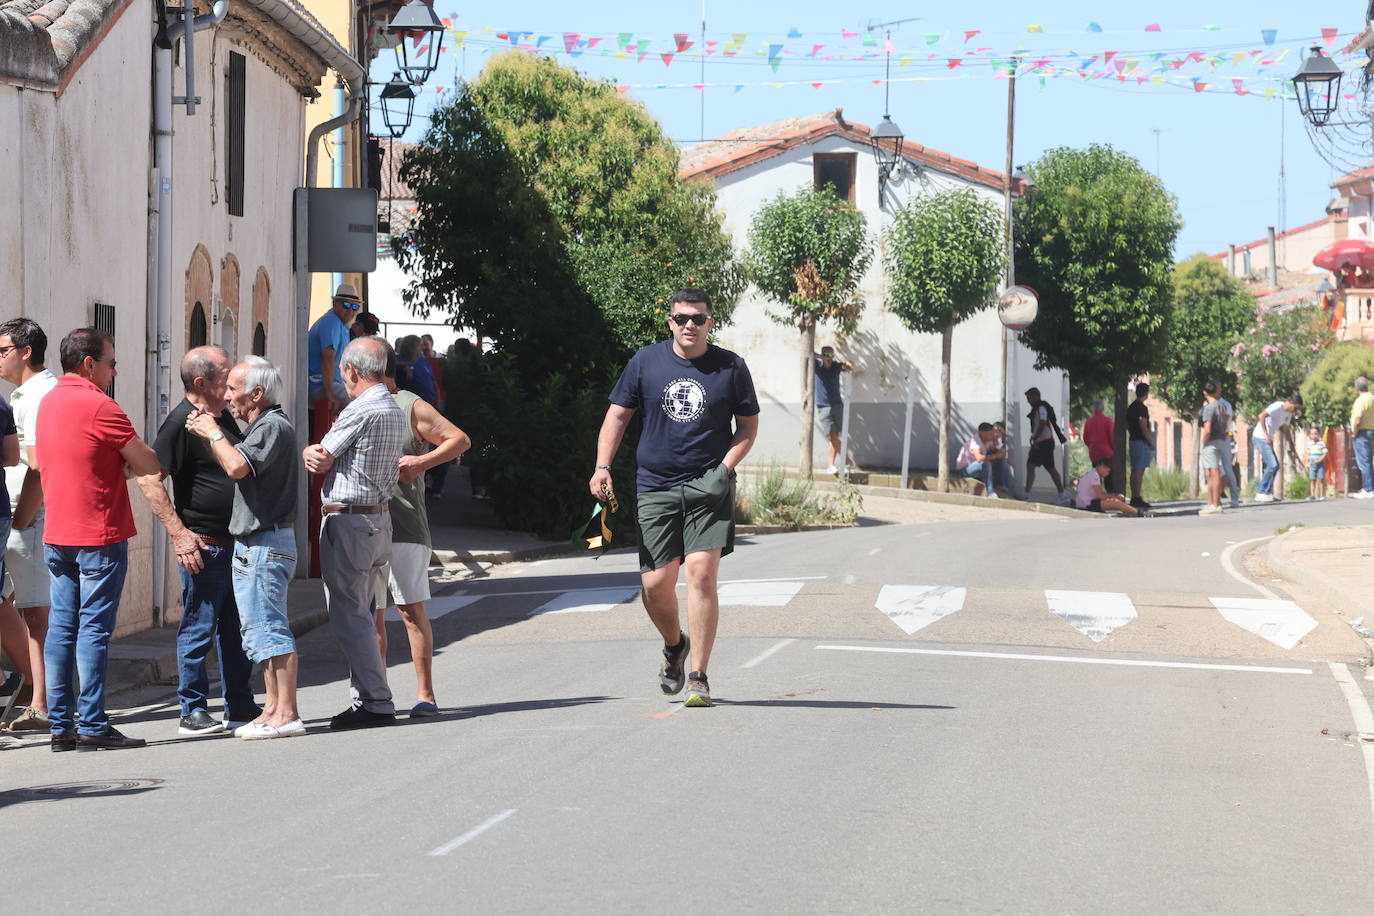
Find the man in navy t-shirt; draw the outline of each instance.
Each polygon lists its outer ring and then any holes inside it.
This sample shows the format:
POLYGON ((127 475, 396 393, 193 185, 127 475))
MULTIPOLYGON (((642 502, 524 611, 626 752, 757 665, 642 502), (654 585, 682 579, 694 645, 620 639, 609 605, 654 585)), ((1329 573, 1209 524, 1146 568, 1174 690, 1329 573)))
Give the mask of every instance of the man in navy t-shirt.
POLYGON ((637 453, 637 485, 643 600, 649 616, 665 640, 659 683, 664 694, 675 695, 687 686, 686 706, 711 706, 706 671, 717 627, 720 602, 715 584, 720 558, 733 551, 735 468, 747 454, 757 434, 759 406, 749 371, 742 357, 708 343, 713 324, 708 294, 688 287, 673 296, 668 325, 673 339, 643 348, 631 358, 609 398, 611 402, 599 434, 596 469, 588 484, 595 498, 604 499, 611 484, 610 465, 633 414, 642 411, 643 425, 637 453), (679 568, 684 566, 688 589, 688 634, 681 631, 676 590, 679 568), (690 650, 692 669, 684 678, 684 664, 690 650))

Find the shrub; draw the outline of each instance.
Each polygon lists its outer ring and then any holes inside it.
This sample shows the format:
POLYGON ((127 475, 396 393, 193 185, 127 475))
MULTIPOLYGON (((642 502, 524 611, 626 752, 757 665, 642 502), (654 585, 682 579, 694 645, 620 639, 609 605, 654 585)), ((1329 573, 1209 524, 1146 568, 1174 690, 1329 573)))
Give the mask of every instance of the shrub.
POLYGON ((1292 500, 1306 500, 1310 494, 1310 483, 1308 478, 1301 468, 1297 468, 1292 479, 1287 482, 1286 489, 1286 498, 1292 500))
POLYGON ((1323 427, 1337 427, 1345 425, 1349 421, 1351 408, 1355 397, 1354 380, 1361 375, 1374 379, 1374 349, 1361 341, 1347 341, 1331 346, 1303 385, 1300 390, 1305 402, 1304 413, 1306 422, 1323 427))
POLYGON ((1180 470, 1164 469, 1152 464, 1145 472, 1142 483, 1142 496, 1148 501, 1171 501, 1180 499, 1188 492, 1189 480, 1187 473, 1180 470))
POLYGON ((862 507, 862 494, 858 488, 849 484, 840 484, 833 495, 822 498, 816 496, 813 481, 805 478, 790 478, 778 465, 769 465, 767 469, 748 480, 737 489, 736 518, 737 523, 788 527, 797 529, 816 524, 854 524, 862 507))

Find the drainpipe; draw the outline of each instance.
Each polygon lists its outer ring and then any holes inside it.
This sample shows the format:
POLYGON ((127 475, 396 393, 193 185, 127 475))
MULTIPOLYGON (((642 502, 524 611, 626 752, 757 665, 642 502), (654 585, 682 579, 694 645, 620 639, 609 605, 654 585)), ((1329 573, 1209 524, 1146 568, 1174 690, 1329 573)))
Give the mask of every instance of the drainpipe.
MULTIPOLYGON (((150 236, 153 240, 149 253, 149 303, 147 321, 148 374, 146 415, 147 421, 146 441, 152 441, 170 409, 170 354, 173 222, 172 111, 178 101, 187 104, 189 114, 193 113, 195 99, 173 100, 173 51, 175 44, 191 31, 201 31, 218 25, 227 16, 230 0, 217 0, 210 13, 166 24, 165 17, 160 18, 158 33, 154 40, 153 125, 154 155, 150 176, 150 236)), ((167 545, 166 537, 156 537, 153 542, 153 561, 154 627, 161 627, 165 624, 167 545)), ((187 42, 186 62, 189 68, 194 66, 191 42, 187 42)), ((188 82, 188 97, 192 91, 193 83, 188 82)))
MULTIPOLYGON (((295 425, 298 453, 303 451, 311 442, 308 395, 308 337, 310 326, 311 273, 308 269, 308 189, 315 187, 320 142, 325 135, 354 121, 360 114, 363 88, 361 82, 352 88, 353 94, 346 110, 340 116, 312 127, 306 146, 305 186, 296 190, 294 202, 294 264, 296 273, 295 322, 295 386, 292 415, 295 425)), ((303 474, 297 489, 295 531, 298 561, 296 568, 296 578, 308 578, 310 569, 309 554, 309 530, 308 475, 303 474)))
MULTIPOLYGON (((345 188, 345 166, 347 158, 347 130, 342 125, 333 132, 332 188, 345 188)), ((342 83, 337 83, 334 92, 334 114, 337 118, 345 113, 345 89, 342 83)), ((332 294, 344 280, 344 274, 340 272, 331 272, 329 292, 332 294)))
POLYGON ((1275 227, 1271 226, 1268 229, 1268 276, 1270 286, 1276 289, 1278 287, 1277 266, 1276 237, 1275 227))

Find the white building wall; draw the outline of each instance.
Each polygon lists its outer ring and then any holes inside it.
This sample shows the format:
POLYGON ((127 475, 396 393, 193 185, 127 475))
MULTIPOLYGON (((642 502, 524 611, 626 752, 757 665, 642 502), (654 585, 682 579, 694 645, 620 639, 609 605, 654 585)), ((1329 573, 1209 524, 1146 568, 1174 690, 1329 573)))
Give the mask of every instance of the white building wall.
MULTIPOLYGON (((855 153, 855 203, 868 219, 868 229, 875 243, 874 257, 858 291, 866 303, 855 333, 846 336, 824 324, 817 329, 817 347, 833 343, 840 358, 855 363, 848 377, 850 416, 849 448, 852 461, 865 468, 896 468, 901 466, 907 387, 914 388, 910 467, 933 468, 937 465, 941 336, 910 332, 885 305, 886 283, 878 241, 891 212, 879 209, 877 168, 869 148, 841 137, 831 137, 729 173, 717 181, 718 204, 739 252, 747 248, 749 227, 756 212, 776 195, 814 184, 813 153, 855 153)), ((743 355, 752 370, 762 409, 759 438, 749 461, 796 466, 798 458, 801 390, 800 331, 769 319, 772 303, 751 287, 738 304, 731 322, 716 333, 720 344, 743 355)), ((950 444, 955 451, 980 423, 1002 418, 1002 327, 992 307, 960 324, 954 332, 951 385, 953 425, 950 444)), ((1010 413, 1013 424, 1019 412, 1024 388, 1036 383, 1063 417, 1061 373, 1035 373, 1029 369, 1034 356, 1013 342, 1012 349, 1021 352, 1014 368, 1010 413)), ((928 169, 889 185, 887 205, 893 210, 913 197, 969 184, 956 176, 928 169)), ((828 453, 825 440, 818 433, 813 440, 813 461, 823 463, 828 453)), ((978 192, 1001 207, 1001 191, 973 183, 978 192)), ((1024 438, 1011 426, 1013 441, 1024 438)))
MULTIPOLYGON (((114 395, 140 434, 151 440, 147 414, 148 278, 153 12, 150 0, 135 0, 74 74, 62 95, 0 84, 0 168, 13 179, 0 198, 0 276, 7 278, 7 306, 0 319, 26 315, 42 324, 49 337, 48 366, 60 373, 58 343, 69 330, 92 323, 95 302, 115 306, 118 371, 114 395)), ((185 351, 186 271, 198 243, 211 253, 216 318, 222 303, 221 283, 226 255, 233 254, 241 265, 235 348, 239 355, 251 352, 253 284, 259 266, 266 268, 271 287, 268 357, 293 378, 294 345, 291 199, 304 168, 304 100, 227 26, 197 34, 197 93, 204 100, 194 117, 177 105, 173 111, 172 404, 183 395, 176 368, 185 351), (246 54, 245 216, 229 217, 225 192, 226 75, 229 49, 246 54)), ((152 625, 152 538, 162 533, 132 481, 129 491, 139 534, 130 544, 130 561, 117 632, 120 636, 152 625)), ((168 562, 168 622, 178 617, 175 563, 168 562)), ((179 54, 173 92, 183 94, 185 85, 179 54)), ((219 341, 218 327, 210 325, 210 340, 219 341)))

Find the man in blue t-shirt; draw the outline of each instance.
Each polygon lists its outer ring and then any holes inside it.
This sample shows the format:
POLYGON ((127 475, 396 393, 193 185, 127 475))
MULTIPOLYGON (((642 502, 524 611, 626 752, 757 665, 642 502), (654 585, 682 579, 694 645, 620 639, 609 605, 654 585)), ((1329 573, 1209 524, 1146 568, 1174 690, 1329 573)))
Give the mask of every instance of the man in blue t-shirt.
POLYGON ((841 373, 851 371, 854 365, 850 362, 836 360, 833 346, 824 346, 819 354, 815 354, 815 393, 816 421, 829 444, 829 464, 828 473, 837 473, 837 461, 840 449, 844 407, 841 389, 841 373))
POLYGON ((735 468, 748 453, 756 437, 760 410, 749 370, 741 356, 708 343, 713 324, 709 297, 702 290, 686 287, 673 296, 668 322, 672 339, 643 348, 632 357, 610 395, 611 402, 599 434, 595 472, 588 483, 594 498, 605 499, 611 488, 610 466, 632 416, 642 409, 643 426, 636 456, 638 467, 636 475, 643 599, 647 612, 664 639, 659 685, 665 694, 676 695, 687 685, 686 706, 712 706, 706 672, 720 614, 716 580, 720 558, 733 551, 735 468), (688 587, 688 634, 681 631, 676 590, 679 568, 684 568, 688 587), (684 665, 690 650, 692 668, 684 678, 684 665))
POLYGON ((349 401, 339 369, 340 357, 350 341, 349 327, 357 316, 362 303, 353 284, 339 284, 332 301, 330 310, 316 320, 309 330, 308 339, 309 398, 311 402, 328 401, 331 415, 336 414, 349 401))

